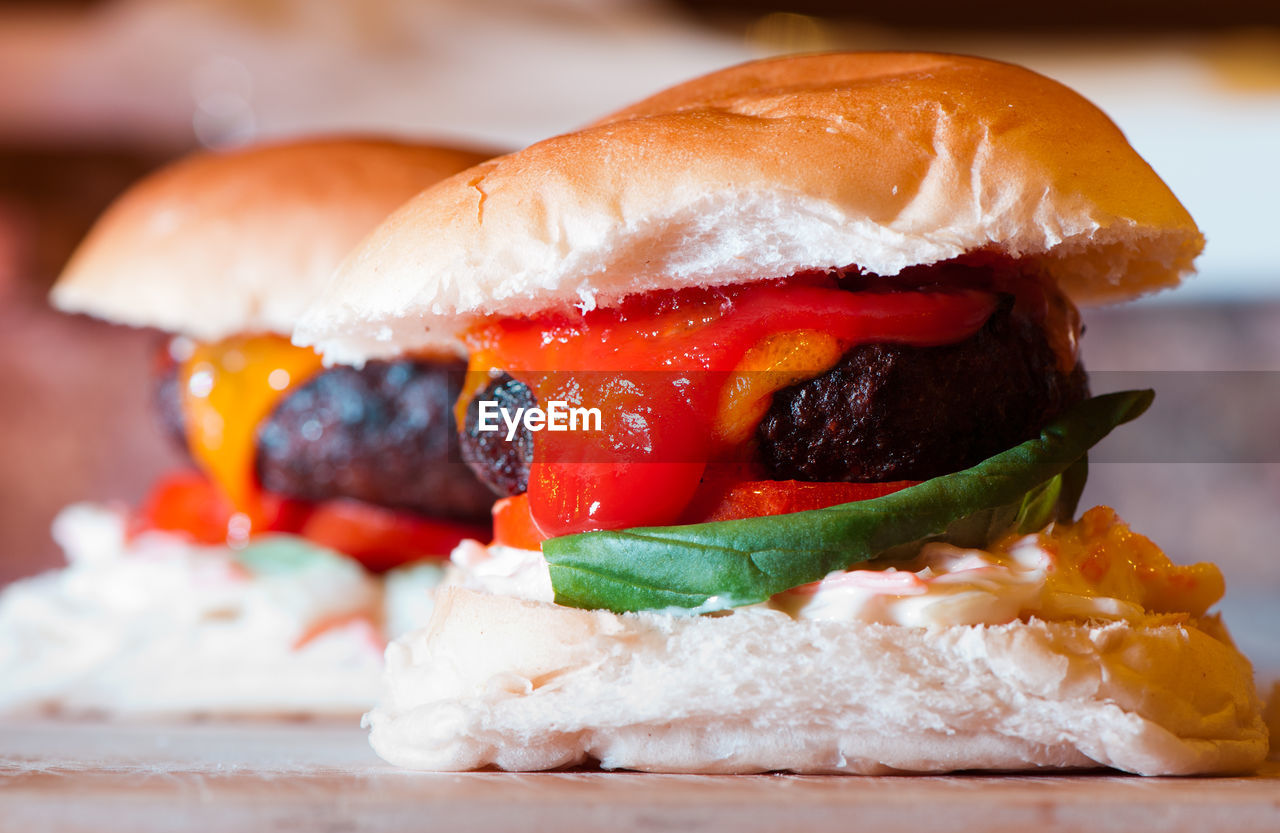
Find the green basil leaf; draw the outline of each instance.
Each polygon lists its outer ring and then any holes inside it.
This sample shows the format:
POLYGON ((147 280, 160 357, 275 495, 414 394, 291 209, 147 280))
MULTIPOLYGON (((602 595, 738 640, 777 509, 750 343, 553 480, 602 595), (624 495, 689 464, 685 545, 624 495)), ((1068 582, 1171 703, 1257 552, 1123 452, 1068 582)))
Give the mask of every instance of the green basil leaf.
POLYGON ((602 608, 618 612, 677 608, 690 612, 705 612, 761 602, 784 590, 824 578, 826 574, 881 555, 906 556, 928 540, 948 540, 967 546, 980 546, 995 535, 1058 504, 1040 493, 1028 499, 1028 493, 1063 474, 1057 497, 1077 501, 1084 471, 1079 463, 1089 449, 1116 427, 1137 417, 1148 408, 1155 394, 1145 390, 1108 394, 1083 401, 1044 429, 1040 436, 994 456, 969 469, 935 478, 884 497, 791 514, 679 526, 585 533, 551 539, 542 543, 558 604, 583 608, 602 608))
POLYGON ((1055 518, 1063 486, 1063 474, 1058 474, 1049 480, 1036 486, 1024 496, 1012 525, 1021 534, 1028 534, 1041 529, 1055 518))
POLYGON ((1063 484, 1057 515, 1054 520, 1063 521, 1071 521, 1074 517, 1088 476, 1088 458, 1086 453, 1062 474, 1063 484))

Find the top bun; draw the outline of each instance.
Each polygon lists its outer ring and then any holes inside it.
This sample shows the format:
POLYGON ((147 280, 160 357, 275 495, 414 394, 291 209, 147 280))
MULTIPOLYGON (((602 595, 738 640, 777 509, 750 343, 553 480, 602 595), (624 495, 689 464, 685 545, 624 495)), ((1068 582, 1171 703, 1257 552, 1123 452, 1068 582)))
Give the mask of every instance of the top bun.
POLYGON ((428 190, 398 210, 354 252, 295 330, 296 343, 317 346, 331 361, 358 362, 449 341, 481 316, 517 316, 555 307, 608 305, 633 292, 696 285, 723 285, 784 276, 806 269, 854 265, 885 276, 982 248, 1032 260, 1079 304, 1113 301, 1173 285, 1190 271, 1204 240, 1187 212, 1104 113, 1070 89, 1021 67, 975 58, 931 54, 853 53, 782 58, 745 64, 677 86, 588 127, 472 168, 428 190))
POLYGON ((119 323, 154 327, 211 342, 238 333, 290 333, 300 314, 347 253, 389 213, 425 187, 483 160, 486 155, 465 151, 369 139, 325 139, 258 147, 233 152, 196 154, 163 169, 132 187, 106 211, 74 254, 51 293, 52 304, 64 311, 85 313, 119 323))

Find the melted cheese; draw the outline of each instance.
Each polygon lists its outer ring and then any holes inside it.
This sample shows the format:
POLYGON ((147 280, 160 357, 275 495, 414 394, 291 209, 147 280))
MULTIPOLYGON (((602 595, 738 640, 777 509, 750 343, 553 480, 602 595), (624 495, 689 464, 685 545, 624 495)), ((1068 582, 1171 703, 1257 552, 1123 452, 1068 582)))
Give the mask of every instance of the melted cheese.
POLYGON ((836 337, 824 331, 805 329, 768 335, 747 351, 723 387, 714 423, 714 435, 729 446, 746 442, 767 413, 774 393, 799 382, 819 376, 839 362, 845 347, 836 337))
POLYGON ((233 338, 212 344, 197 344, 179 369, 183 411, 189 451, 203 471, 219 486, 239 512, 251 516, 257 489, 255 469, 257 428, 268 417, 282 398, 292 389, 302 384, 322 369, 321 359, 314 351, 293 346, 284 337, 269 335, 233 338))

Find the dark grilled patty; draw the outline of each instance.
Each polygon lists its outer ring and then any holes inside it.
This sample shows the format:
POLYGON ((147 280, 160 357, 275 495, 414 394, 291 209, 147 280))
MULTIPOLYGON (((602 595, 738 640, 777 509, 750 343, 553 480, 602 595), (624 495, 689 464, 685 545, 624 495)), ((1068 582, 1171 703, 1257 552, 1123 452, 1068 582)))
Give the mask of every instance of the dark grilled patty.
POLYGON ((521 425, 511 443, 506 441, 506 427, 500 432, 479 432, 478 427, 479 409, 478 402, 482 400, 496 401, 498 407, 515 414, 519 408, 531 408, 537 405, 536 397, 526 385, 505 374, 491 380, 476 393, 468 404, 460 440, 461 457, 485 484, 500 496, 512 496, 527 492, 529 469, 533 454, 533 434, 521 425))
POLYGON ((1072 373, 1061 373, 1042 328, 1014 313, 1011 300, 1002 304, 978 333, 963 342, 931 348, 873 343, 852 348, 833 369, 820 376, 777 392, 757 431, 760 458, 773 478, 811 481, 882 482, 898 480, 923 480, 972 466, 990 456, 1037 435, 1042 427, 1088 393, 1084 371, 1078 363, 1072 373))
MULTIPOLYGON (((873 343, 852 348, 835 367, 822 375, 777 392, 757 431, 757 459, 770 478, 816 482, 879 482, 908 479, 921 480, 963 469, 1036 435, 1045 424, 1088 394, 1083 366, 1062 373, 1041 327, 1014 311, 1012 299, 1007 297, 981 330, 962 342, 932 348, 873 343)), ((537 405, 533 392, 507 374, 491 381, 470 400, 461 441, 462 458, 501 496, 526 491, 533 436, 523 427, 509 444, 503 432, 477 432, 478 400, 487 398, 512 411, 537 405)))
MULTIPOLYGON (((342 367, 326 369, 286 395, 258 429, 256 471, 261 486, 268 492, 310 501, 349 498, 432 517, 483 522, 488 519, 493 497, 457 455, 452 405, 459 393, 465 367, 461 362, 394 361, 371 362, 361 369, 342 367)), ((160 374, 156 388, 160 414, 169 431, 184 437, 176 366, 160 374)))

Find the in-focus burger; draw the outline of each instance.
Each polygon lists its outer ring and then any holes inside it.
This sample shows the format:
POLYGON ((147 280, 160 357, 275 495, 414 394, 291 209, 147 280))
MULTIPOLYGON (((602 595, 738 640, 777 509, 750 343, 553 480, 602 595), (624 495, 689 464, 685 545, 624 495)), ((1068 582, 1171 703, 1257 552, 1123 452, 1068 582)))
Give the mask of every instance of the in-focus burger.
POLYGON ((71 566, 12 586, 0 604, 0 707, 129 712, 358 712, 374 702, 386 633, 407 627, 401 595, 418 599, 440 566, 400 570, 384 583, 380 572, 447 552, 464 537, 487 535, 492 497, 458 459, 451 412, 465 366, 457 350, 423 351, 361 368, 324 368, 315 352, 292 346, 287 339, 300 313, 350 248, 396 207, 428 185, 484 159, 473 152, 369 139, 307 141, 190 157, 139 183, 110 208, 77 251, 51 294, 56 307, 173 334, 157 357, 156 403, 163 422, 194 463, 193 470, 164 478, 136 511, 86 504, 67 508, 55 522, 54 534, 66 551, 71 566))
POLYGON ((607 767, 693 772, 874 772, 1105 766, 1146 774, 1244 771, 1261 761, 1267 741, 1249 668, 1210 609, 1224 589, 1213 565, 1176 566, 1106 506, 1076 514, 1089 447, 1150 404, 1149 390, 1091 397, 1077 356, 1078 304, 1112 301, 1171 286, 1190 271, 1204 241, 1189 215, 1102 112, 1063 86, 1021 68, 972 58, 915 54, 833 54, 749 63, 671 89, 592 126, 476 167, 425 192, 392 216, 348 260, 294 337, 349 363, 462 341, 471 353, 469 381, 458 403, 464 458, 499 495, 494 545, 462 544, 452 557, 461 575, 440 594, 431 623, 388 649, 388 695, 368 717, 374 748, 392 763, 425 769, 545 769, 595 760, 607 767))

